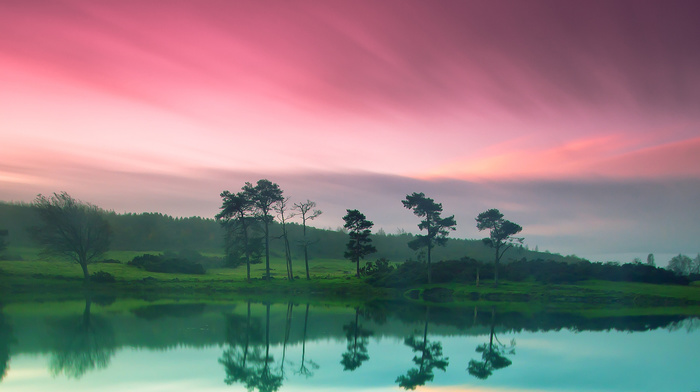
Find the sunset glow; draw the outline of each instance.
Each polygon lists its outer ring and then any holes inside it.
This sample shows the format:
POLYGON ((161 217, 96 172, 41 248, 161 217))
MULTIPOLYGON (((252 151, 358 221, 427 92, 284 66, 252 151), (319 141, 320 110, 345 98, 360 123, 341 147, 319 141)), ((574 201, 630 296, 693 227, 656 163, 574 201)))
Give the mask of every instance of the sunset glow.
MULTIPOLYGON (((684 1, 659 2, 461 1, 222 1, 11 1, 0 2, 0 200, 31 201, 36 194, 65 190, 110 209, 129 211, 155 210, 175 215, 215 215, 221 192, 264 177, 278 181, 291 197, 328 202, 324 209, 336 213, 353 206, 348 193, 328 185, 333 176, 342 188, 358 180, 371 199, 394 200, 399 215, 402 192, 423 191, 448 201, 453 195, 444 184, 460 183, 456 189, 490 181, 501 184, 535 182, 656 184, 666 188, 668 181, 681 181, 692 193, 668 197, 700 201, 700 23, 700 3, 684 1), (407 184, 392 189, 391 181, 407 184), (394 180, 372 182, 377 176, 394 180)), ((462 236, 476 236, 472 221, 478 211, 464 209, 462 236)), ((694 220, 698 204, 680 206, 672 215, 694 220)), ((389 215, 375 218, 376 223, 392 230, 401 223, 389 215)), ((336 226, 340 217, 327 214, 321 224, 336 226)), ((550 194, 531 203, 543 206, 559 196, 550 194)), ((688 237, 697 238, 700 225, 690 223, 688 237)), ((541 227, 534 220, 522 226, 541 227)), ((502 203, 524 202, 514 197, 502 203)), ((690 245, 679 238, 678 248, 690 245)))

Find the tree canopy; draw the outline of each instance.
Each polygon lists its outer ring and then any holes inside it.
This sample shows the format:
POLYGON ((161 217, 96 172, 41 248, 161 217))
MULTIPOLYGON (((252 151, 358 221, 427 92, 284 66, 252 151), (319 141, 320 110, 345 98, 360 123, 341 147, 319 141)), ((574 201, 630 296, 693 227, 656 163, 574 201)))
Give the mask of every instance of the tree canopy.
POLYGON ((356 277, 360 277, 360 272, 359 261, 368 255, 376 252, 376 248, 372 244, 372 239, 370 238, 373 222, 366 219, 365 215, 357 210, 348 210, 346 215, 342 218, 345 222, 344 228, 347 230, 350 238, 346 246, 347 249, 343 256, 357 265, 356 277))
POLYGON ((271 213, 275 204, 283 201, 283 193, 278 184, 272 182, 266 179, 257 180, 256 186, 247 181, 243 188, 243 192, 245 192, 253 203, 256 213, 256 217, 263 222, 265 245, 266 279, 270 279, 271 275, 270 270, 270 264, 269 225, 274 219, 271 213))
POLYGON ((248 193, 242 191, 234 194, 228 191, 225 191, 220 194, 223 200, 221 210, 215 217, 218 222, 223 226, 226 231, 226 237, 225 246, 227 260, 229 265, 238 265, 238 260, 232 259, 241 259, 245 262, 247 271, 247 279, 250 280, 250 269, 252 248, 249 236, 249 228, 253 223, 253 202, 248 193))
POLYGON ((498 285, 498 265, 504 253, 516 243, 523 243, 523 238, 513 236, 523 230, 521 226, 508 220, 502 218, 505 216, 497 209, 490 209, 479 214, 476 219, 477 227, 480 231, 485 230, 490 230, 490 234, 488 238, 483 239, 484 244, 495 250, 494 267, 494 283, 498 285))
POLYGON ((431 198, 426 197, 424 193, 415 193, 407 195, 405 200, 401 200, 406 209, 412 209, 415 215, 424 219, 418 225, 419 229, 427 231, 425 235, 418 235, 408 244, 411 249, 415 250, 427 247, 428 283, 432 282, 430 269, 432 248, 437 245, 445 246, 449 232, 455 230, 456 222, 453 215, 445 218, 441 218, 442 208, 442 203, 437 203, 431 198))

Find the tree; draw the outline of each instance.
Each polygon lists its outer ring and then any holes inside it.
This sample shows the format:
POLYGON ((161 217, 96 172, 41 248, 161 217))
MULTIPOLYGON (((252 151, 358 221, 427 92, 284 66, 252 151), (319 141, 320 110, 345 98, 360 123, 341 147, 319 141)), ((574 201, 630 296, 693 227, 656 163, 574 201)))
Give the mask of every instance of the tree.
POLYGON ((37 227, 32 228, 32 236, 43 248, 44 253, 72 259, 81 266, 85 282, 89 282, 88 264, 99 258, 109 249, 111 230, 102 210, 96 206, 76 200, 66 193, 62 192, 48 197, 39 194, 32 204, 43 224, 37 227))
POLYGON ((428 283, 432 283, 431 272, 431 252, 433 247, 437 245, 445 246, 449 232, 455 230, 456 222, 453 215, 445 218, 441 218, 442 208, 442 203, 435 203, 432 198, 427 198, 424 193, 415 193, 407 195, 405 200, 402 200, 403 206, 408 209, 412 209, 415 215, 424 219, 418 225, 419 229, 428 232, 424 235, 417 235, 415 239, 411 240, 408 245, 412 250, 416 250, 427 247, 428 283))
POLYGON ((523 230, 521 226, 508 220, 503 219, 503 214, 497 209, 490 209, 479 214, 476 219, 477 227, 480 231, 490 229, 490 237, 483 239, 484 244, 495 250, 494 269, 494 285, 498 286, 498 265, 504 253, 516 243, 522 244, 523 238, 513 236, 523 230))
POLYGON ((274 208, 278 215, 282 230, 282 234, 281 238, 283 241, 287 271, 288 280, 294 281, 292 261, 291 250, 289 243, 289 238, 287 228, 287 221, 297 215, 292 213, 292 214, 284 215, 288 212, 287 205, 289 201, 289 198, 284 198, 276 204, 274 208))
POLYGON ((356 210, 348 210, 346 215, 342 218, 345 222, 343 228, 347 230, 350 237, 344 257, 356 264, 356 276, 360 278, 360 272, 359 261, 368 255, 376 252, 376 248, 372 244, 372 239, 370 238, 373 222, 367 220, 364 214, 356 210))
POLYGON ((235 194, 225 191, 220 194, 223 200, 221 210, 215 217, 218 222, 227 230, 226 246, 227 257, 234 253, 240 239, 243 245, 242 253, 246 264, 247 280, 250 281, 250 270, 252 246, 249 237, 249 228, 252 223, 253 215, 253 202, 249 193, 241 191, 235 194))
POLYGON ((693 260, 689 257, 685 255, 680 254, 670 259, 667 269, 673 272, 678 275, 691 275, 694 271, 693 260))
POLYGON ((270 271, 269 230, 269 224, 272 222, 273 218, 270 214, 275 204, 283 200, 282 191, 278 184, 272 182, 266 179, 260 179, 254 187, 250 182, 246 182, 243 191, 247 193, 255 208, 257 218, 263 222, 264 231, 265 247, 266 273, 265 278, 269 280, 271 277, 270 271))
POLYGON ((293 209, 297 210, 301 214, 302 220, 303 236, 302 245, 304 253, 304 258, 306 270, 306 274, 307 280, 310 280, 310 276, 308 260, 308 248, 310 244, 309 240, 308 240, 306 228, 307 228, 307 221, 312 220, 322 214, 322 210, 315 210, 316 203, 307 199, 307 201, 302 203, 294 203, 293 209))
POLYGON ((647 260, 646 264, 650 266, 655 267, 655 259, 653 254, 651 253, 647 255, 647 260))

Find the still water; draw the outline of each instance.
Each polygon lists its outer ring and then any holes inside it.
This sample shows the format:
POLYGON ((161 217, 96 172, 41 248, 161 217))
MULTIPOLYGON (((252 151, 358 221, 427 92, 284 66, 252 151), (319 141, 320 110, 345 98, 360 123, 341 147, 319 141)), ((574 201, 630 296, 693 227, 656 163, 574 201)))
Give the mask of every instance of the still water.
POLYGON ((675 316, 650 316, 587 318, 562 312, 527 315, 516 313, 498 313, 487 307, 456 311, 399 304, 374 304, 358 308, 297 303, 191 303, 87 300, 71 302, 5 305, 0 316, 0 391, 246 391, 394 391, 407 389, 446 391, 699 391, 700 336, 698 319, 675 316))

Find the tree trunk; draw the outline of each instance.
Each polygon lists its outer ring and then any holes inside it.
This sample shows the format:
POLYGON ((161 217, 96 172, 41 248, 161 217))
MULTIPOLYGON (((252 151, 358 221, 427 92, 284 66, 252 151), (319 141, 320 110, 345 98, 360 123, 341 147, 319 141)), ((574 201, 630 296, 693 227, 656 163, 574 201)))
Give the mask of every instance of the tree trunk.
POLYGON ((305 223, 306 219, 304 219, 303 222, 303 230, 304 252, 304 256, 306 272, 306 276, 307 280, 310 280, 310 276, 308 260, 308 242, 306 234, 306 225, 305 223))
POLYGON ((247 226, 246 224, 243 224, 244 244, 244 249, 246 260, 246 266, 247 280, 249 283, 251 279, 250 276, 250 249, 248 237, 247 226))
POLYGON ((499 248, 501 248, 497 246, 495 249, 496 249, 496 255, 494 263, 494 287, 497 287, 498 285, 498 276, 499 258, 500 260, 499 253, 499 248))
POLYGON ((431 242, 430 238, 428 238, 429 242, 428 243, 428 251, 427 266, 428 284, 431 284, 432 282, 431 265, 431 242))
POLYGON ((265 245, 266 267, 266 279, 269 280, 271 279, 270 268, 270 263, 269 265, 270 260, 269 251, 269 224, 266 216, 265 221, 265 245))
POLYGON ((84 282, 87 283, 91 280, 90 279, 87 266, 87 261, 81 258, 80 262, 79 263, 82 269, 84 276, 84 282))
POLYGON ((284 232, 284 233, 285 256, 287 260, 288 270, 288 278, 290 281, 294 281, 293 270, 291 253, 291 249, 289 244, 288 235, 285 227, 284 232))

